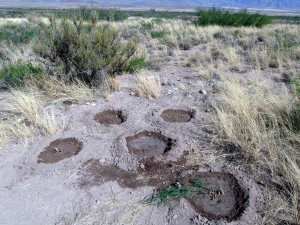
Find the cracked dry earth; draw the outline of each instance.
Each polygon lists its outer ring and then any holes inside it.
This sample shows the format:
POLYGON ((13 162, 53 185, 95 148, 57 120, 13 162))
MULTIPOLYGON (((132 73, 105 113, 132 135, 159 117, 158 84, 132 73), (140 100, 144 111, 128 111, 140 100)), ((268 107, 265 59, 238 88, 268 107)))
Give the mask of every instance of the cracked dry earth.
POLYGON ((64 111, 57 109, 58 120, 64 118, 66 126, 62 133, 49 137, 36 137, 34 141, 26 145, 20 142, 9 144, 0 151, 0 225, 67 224, 151 224, 155 225, 174 224, 188 225, 197 224, 228 224, 232 225, 259 224, 261 216, 260 210, 264 205, 267 192, 251 175, 244 166, 232 166, 220 158, 215 161, 209 159, 215 150, 211 142, 213 134, 205 132, 208 126, 206 120, 214 111, 210 107, 210 101, 214 96, 213 87, 217 80, 198 81, 196 73, 179 66, 165 66, 157 73, 161 78, 170 81, 168 86, 162 86, 161 98, 153 100, 129 95, 131 91, 128 87, 134 75, 125 75, 118 77, 122 85, 121 90, 111 94, 109 103, 103 99, 95 99, 95 103, 83 105, 71 105, 64 111), (195 178, 203 178, 207 183, 207 188, 200 193, 193 193, 190 197, 158 206, 146 204, 144 200, 156 190, 160 190, 168 184, 176 182, 183 186, 195 178), (198 93, 205 87, 207 94, 198 93), (183 89, 177 88, 179 84, 187 87, 183 89))

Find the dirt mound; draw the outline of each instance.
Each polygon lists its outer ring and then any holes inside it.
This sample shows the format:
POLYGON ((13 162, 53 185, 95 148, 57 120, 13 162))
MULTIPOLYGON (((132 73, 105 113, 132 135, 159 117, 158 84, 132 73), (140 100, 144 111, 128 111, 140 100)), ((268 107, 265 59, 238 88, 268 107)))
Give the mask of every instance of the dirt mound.
POLYGON ((182 165, 187 161, 184 157, 186 153, 181 157, 179 158, 177 162, 165 162, 161 161, 155 162, 150 158, 141 158, 139 161, 139 166, 137 171, 127 171, 123 170, 116 166, 110 165, 105 165, 98 160, 92 158, 83 164, 78 174, 80 178, 78 183, 80 187, 91 186, 98 186, 106 182, 111 181, 117 181, 120 186, 126 188, 131 188, 133 189, 144 186, 162 187, 171 182, 174 182, 177 178, 178 174, 183 170, 176 170, 178 166, 182 165))
POLYGON ((180 182, 180 184, 185 186, 189 185, 192 180, 197 179, 201 179, 205 184, 200 192, 196 191, 190 196, 187 199, 198 213, 210 220, 218 220, 222 219, 227 221, 231 221, 237 218, 243 209, 244 196, 244 192, 238 183, 237 179, 233 175, 228 173, 215 172, 207 173, 209 172, 200 173, 194 172, 194 173, 185 175, 180 182))
POLYGON ((168 110, 164 110, 160 116, 165 122, 189 122, 194 116, 194 112, 190 111, 182 110, 166 109, 168 110))
POLYGON ((159 156, 164 154, 171 150, 172 146, 176 142, 170 138, 168 138, 163 135, 162 134, 150 131, 143 131, 133 136, 127 137, 126 136, 127 147, 129 151, 130 152, 141 158, 151 158, 155 156, 159 156))
POLYGON ((122 111, 118 110, 105 110, 107 111, 100 112, 95 115, 94 120, 99 123, 102 124, 106 125, 111 124, 120 124, 126 121, 126 117, 123 115, 122 111))
POLYGON ((115 166, 111 165, 103 165, 99 162, 100 161, 95 159, 91 159, 89 160, 83 164, 82 168, 79 173, 81 176, 79 183, 80 188, 81 187, 99 185, 109 181, 117 181, 120 186, 123 187, 135 189, 135 188, 143 186, 143 184, 142 180, 138 180, 137 178, 137 174, 132 171, 125 171, 115 166))
POLYGON ((75 138, 67 138, 63 139, 58 139, 50 143, 50 145, 46 147, 44 151, 39 154, 37 163, 55 163, 62 160, 66 158, 69 158, 73 156, 78 154, 82 149, 82 143, 80 142, 75 138))

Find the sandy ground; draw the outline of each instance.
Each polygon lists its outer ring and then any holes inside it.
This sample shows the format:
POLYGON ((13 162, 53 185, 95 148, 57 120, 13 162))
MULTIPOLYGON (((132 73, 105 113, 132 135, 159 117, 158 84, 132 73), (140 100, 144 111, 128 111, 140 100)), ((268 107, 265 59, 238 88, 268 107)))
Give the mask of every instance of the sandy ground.
POLYGON ((167 81, 168 85, 162 87, 161 98, 153 100, 131 95, 130 86, 134 75, 124 75, 117 78, 122 83, 121 90, 111 94, 109 102, 101 98, 84 105, 69 105, 65 111, 58 111, 61 120, 65 120, 65 130, 61 133, 48 138, 38 137, 31 143, 16 142, 8 145, 0 151, 0 225, 64 224, 151 224, 155 225, 170 224, 224 224, 239 225, 260 223, 261 211, 268 193, 260 181, 253 179, 247 167, 229 165, 221 158, 216 161, 210 159, 214 149, 211 143, 212 137, 207 120, 213 111, 209 104, 214 97, 213 87, 219 80, 200 80, 192 69, 181 66, 165 65, 157 73, 162 80, 167 81), (214 197, 207 193, 202 197, 196 196, 160 205, 150 205, 145 203, 145 198, 150 197, 154 190, 173 182, 187 184, 187 176, 202 177, 208 181, 208 188, 224 188, 224 196, 219 194, 214 197), (164 111, 172 109, 193 112, 188 122, 175 121, 166 123, 160 116, 164 111), (95 119, 95 115, 106 110, 115 110, 121 112, 123 119, 119 124, 100 124, 95 119), (146 154, 135 152, 144 150, 138 148, 145 148, 146 154), (66 154, 66 158, 60 160, 61 154, 66 154), (205 89, 207 93, 203 94, 198 91, 205 89))

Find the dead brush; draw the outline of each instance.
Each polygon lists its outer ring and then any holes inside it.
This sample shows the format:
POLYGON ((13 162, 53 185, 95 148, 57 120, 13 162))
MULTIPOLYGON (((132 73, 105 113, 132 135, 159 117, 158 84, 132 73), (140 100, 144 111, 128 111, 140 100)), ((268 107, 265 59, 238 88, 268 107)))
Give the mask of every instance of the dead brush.
POLYGON ((138 96, 142 97, 146 97, 150 99, 153 97, 154 98, 159 98, 161 91, 161 83, 160 79, 157 74, 154 73, 146 70, 143 70, 138 74, 136 79, 135 80, 136 83, 134 87, 134 91, 136 92, 138 96))
POLYGON ((214 121, 219 130, 215 142, 223 148, 225 155, 231 155, 235 161, 249 164, 253 163, 258 164, 272 172, 266 174, 267 185, 272 188, 276 182, 276 188, 280 187, 283 200, 286 206, 282 205, 279 214, 277 206, 274 204, 274 197, 278 198, 278 194, 271 195, 270 202, 265 214, 264 220, 266 223, 275 224, 279 221, 284 221, 289 223, 287 224, 299 223, 300 219, 299 215, 300 189, 300 170, 299 166, 300 152, 299 144, 300 140, 299 132, 293 129, 290 121, 293 117, 293 113, 295 109, 291 96, 283 87, 279 93, 275 93, 273 87, 265 81, 261 82, 255 82, 231 76, 224 79, 219 88, 219 98, 213 105, 217 113, 216 117, 214 121))

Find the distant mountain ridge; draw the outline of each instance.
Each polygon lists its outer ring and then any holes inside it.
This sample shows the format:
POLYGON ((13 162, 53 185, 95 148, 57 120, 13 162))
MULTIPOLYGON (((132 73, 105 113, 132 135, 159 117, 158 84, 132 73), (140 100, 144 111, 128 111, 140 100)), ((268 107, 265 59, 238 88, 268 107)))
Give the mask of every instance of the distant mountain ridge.
POLYGON ((99 4, 105 6, 115 6, 124 7, 128 6, 133 7, 171 7, 176 8, 180 7, 187 8, 206 7, 215 6, 229 7, 246 8, 265 9, 300 10, 300 0, 209 0, 211 1, 203 0, 129 0, 125 1, 117 0, 109 0, 111 1, 103 0, 14 0, 8 1, 0 0, 0 2, 6 3, 6 5, 19 3, 38 4, 45 4, 49 5, 56 4, 54 5, 73 4, 99 4))

